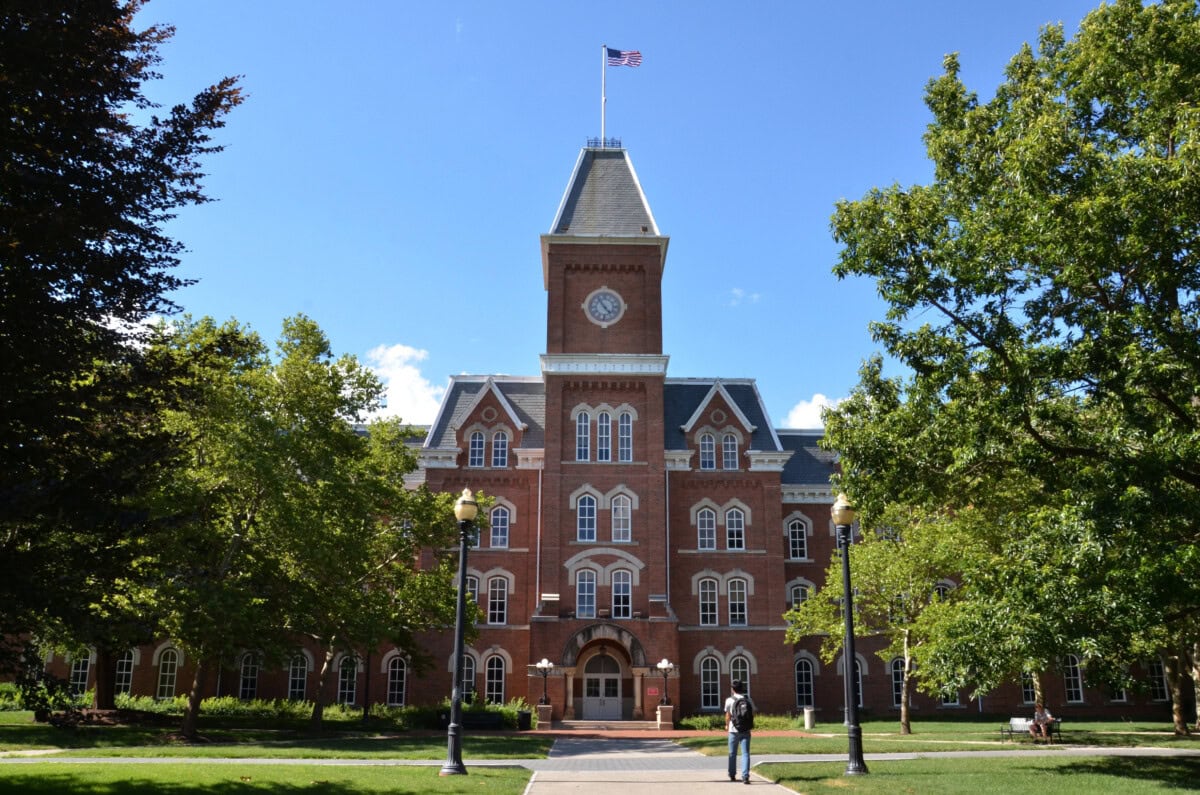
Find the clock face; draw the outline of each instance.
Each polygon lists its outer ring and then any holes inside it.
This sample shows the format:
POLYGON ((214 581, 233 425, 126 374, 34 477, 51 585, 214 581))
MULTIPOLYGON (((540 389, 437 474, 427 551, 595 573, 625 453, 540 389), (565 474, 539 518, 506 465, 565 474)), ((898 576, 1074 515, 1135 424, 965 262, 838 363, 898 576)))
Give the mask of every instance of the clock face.
POLYGON ((601 288, 590 295, 585 303, 585 309, 589 317, 595 322, 603 326, 614 323, 622 315, 624 308, 624 302, 617 293, 607 288, 601 288))

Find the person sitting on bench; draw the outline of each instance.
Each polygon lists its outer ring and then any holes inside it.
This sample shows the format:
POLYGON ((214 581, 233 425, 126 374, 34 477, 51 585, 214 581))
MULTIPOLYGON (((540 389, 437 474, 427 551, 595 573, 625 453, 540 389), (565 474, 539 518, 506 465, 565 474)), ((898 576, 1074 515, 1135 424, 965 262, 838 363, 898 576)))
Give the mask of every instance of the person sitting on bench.
POLYGON ((1051 713, 1044 706, 1040 701, 1035 706, 1033 719, 1029 726, 1030 735, 1035 739, 1039 736, 1049 739, 1052 725, 1055 719, 1051 713))

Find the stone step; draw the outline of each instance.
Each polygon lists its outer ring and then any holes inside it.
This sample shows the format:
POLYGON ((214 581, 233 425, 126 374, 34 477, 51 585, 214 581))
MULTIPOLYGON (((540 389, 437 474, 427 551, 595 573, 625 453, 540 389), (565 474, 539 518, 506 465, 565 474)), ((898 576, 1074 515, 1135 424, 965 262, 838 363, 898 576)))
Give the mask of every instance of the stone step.
POLYGON ((555 723, 553 727, 565 730, 596 731, 658 731, 657 721, 621 720, 564 720, 555 723))

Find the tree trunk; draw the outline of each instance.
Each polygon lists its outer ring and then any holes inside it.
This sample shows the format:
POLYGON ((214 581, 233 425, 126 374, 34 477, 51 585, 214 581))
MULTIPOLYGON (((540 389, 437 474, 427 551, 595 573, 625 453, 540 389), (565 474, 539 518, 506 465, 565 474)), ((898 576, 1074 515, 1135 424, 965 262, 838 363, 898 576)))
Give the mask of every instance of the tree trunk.
POLYGON ((1185 675, 1183 670, 1184 664, 1183 655, 1176 651, 1165 656, 1165 670, 1172 702, 1172 717, 1174 732, 1177 736, 1185 736, 1190 734, 1190 728, 1184 716, 1183 703, 1183 682, 1185 675))
POLYGON ((1033 686, 1035 704, 1040 703, 1044 704, 1044 699, 1040 672, 1035 672, 1030 674, 1033 686))
POLYGON ((184 713, 180 732, 183 737, 190 742, 196 741, 198 737, 198 722, 206 664, 203 657, 198 656, 193 681, 184 713))
POLYGON ((901 735, 911 735, 911 727, 909 710, 910 702, 910 676, 912 668, 911 656, 908 644, 909 638, 909 632, 904 630, 904 646, 903 673, 900 706, 900 717, 901 735))
POLYGON ((95 681, 93 707, 98 710, 110 710, 115 709, 115 665, 116 655, 109 649, 99 646, 96 650, 95 681))
POLYGON ((1195 730, 1200 732, 1200 640, 1193 642, 1191 657, 1192 674, 1194 697, 1194 707, 1196 715, 1195 730))
POLYGON ((314 700, 314 705, 309 727, 311 732, 316 733, 322 731, 322 724, 327 675, 330 669, 334 654, 332 644, 325 648, 316 688, 316 696, 314 700))

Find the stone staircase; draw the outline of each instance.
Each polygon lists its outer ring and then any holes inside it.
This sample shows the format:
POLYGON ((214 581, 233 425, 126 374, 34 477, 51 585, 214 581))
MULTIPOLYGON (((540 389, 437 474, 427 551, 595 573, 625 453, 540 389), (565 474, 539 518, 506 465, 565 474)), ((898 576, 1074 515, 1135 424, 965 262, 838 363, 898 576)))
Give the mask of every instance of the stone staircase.
POLYGON ((554 722, 553 728, 566 731, 641 731, 654 732, 658 731, 657 721, 632 720, 564 720, 554 722))

